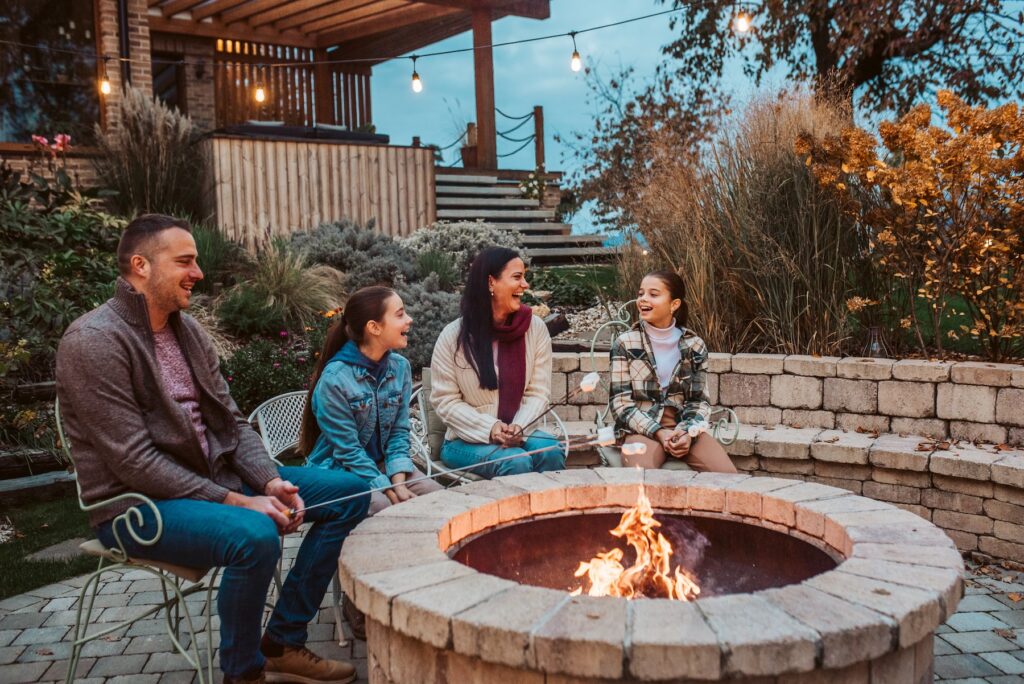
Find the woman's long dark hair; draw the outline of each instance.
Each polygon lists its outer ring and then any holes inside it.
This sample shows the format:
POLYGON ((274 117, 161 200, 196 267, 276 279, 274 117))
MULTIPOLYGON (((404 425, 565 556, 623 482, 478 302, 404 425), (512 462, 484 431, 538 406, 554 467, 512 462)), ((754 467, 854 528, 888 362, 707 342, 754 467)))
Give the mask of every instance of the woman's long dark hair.
POLYGON ((662 281, 669 291, 670 299, 679 299, 682 305, 677 309, 673 315, 676 326, 682 329, 686 328, 688 316, 688 306, 686 300, 686 288, 683 279, 675 272, 668 270, 657 270, 647 274, 643 277, 653 277, 662 281))
POLYGON ((456 350, 462 349, 478 378, 482 389, 497 390, 498 384, 493 358, 492 307, 488 277, 499 278, 508 263, 520 256, 515 250, 502 247, 490 247, 481 251, 474 259, 470 267, 460 306, 462 321, 456 350))
POLYGON ((300 452, 308 456, 311 452, 321 432, 312 409, 312 401, 313 393, 326 365, 343 346, 351 339, 358 344, 362 342, 365 335, 365 329, 368 322, 383 320, 387 300, 396 293, 391 288, 380 286, 369 286, 358 290, 348 298, 339 321, 329 328, 315 369, 310 379, 306 403, 303 412, 299 443, 300 452))

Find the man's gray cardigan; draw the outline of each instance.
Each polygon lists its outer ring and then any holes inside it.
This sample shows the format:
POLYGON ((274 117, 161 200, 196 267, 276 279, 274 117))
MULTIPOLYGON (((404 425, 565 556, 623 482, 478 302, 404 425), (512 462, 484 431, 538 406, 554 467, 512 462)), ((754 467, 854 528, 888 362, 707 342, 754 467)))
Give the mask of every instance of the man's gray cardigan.
MULTIPOLYGON (((240 413, 219 370, 219 359, 205 331, 192 317, 175 312, 168 319, 194 375, 211 456, 206 458, 188 413, 169 394, 163 384, 144 296, 123 279, 118 277, 114 297, 72 323, 63 336, 57 352, 57 391, 64 425, 71 447, 83 500, 92 503, 132 491, 157 499, 191 498, 221 503, 230 491, 241 491, 243 481, 261 494, 266 483, 279 475, 260 439, 240 413)), ((127 500, 90 512, 90 524, 96 526, 139 502, 127 500)))

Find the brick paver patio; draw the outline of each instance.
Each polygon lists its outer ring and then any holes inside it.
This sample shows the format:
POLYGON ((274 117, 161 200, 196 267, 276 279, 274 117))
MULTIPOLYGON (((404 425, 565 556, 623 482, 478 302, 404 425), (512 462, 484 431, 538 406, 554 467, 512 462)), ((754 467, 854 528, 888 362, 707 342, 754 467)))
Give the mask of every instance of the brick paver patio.
MULTIPOLYGON (((1024 600, 1012 600, 1024 594, 1024 572, 995 565, 984 566, 971 562, 967 573, 965 595, 957 613, 938 630, 935 643, 936 680, 948 684, 1024 684, 1024 600)), ((43 587, 0 602, 0 683, 64 681, 69 647, 64 640, 74 624, 77 595, 85 577, 43 587)), ((173 654, 163 618, 142 620, 128 629, 86 645, 76 680, 90 684, 154 684, 193 682, 194 675, 181 656, 173 654)), ((110 622, 163 600, 157 582, 145 573, 130 571, 108 581, 97 598, 98 621, 110 622)), ((316 623, 310 626, 310 646, 321 655, 349 659, 357 665, 361 681, 366 681, 366 644, 349 639, 348 646, 339 646, 334 636, 333 612, 323 607, 316 623)), ((287 540, 284 563, 287 569, 300 540, 296 536, 287 540)))

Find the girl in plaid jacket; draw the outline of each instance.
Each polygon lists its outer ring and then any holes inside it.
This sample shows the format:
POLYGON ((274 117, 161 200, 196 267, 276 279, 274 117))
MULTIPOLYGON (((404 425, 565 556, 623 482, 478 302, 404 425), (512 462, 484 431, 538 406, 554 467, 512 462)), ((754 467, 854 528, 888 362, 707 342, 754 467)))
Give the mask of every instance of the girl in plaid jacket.
POLYGON ((683 459, 695 470, 733 473, 737 470, 722 447, 708 431, 710 407, 706 386, 707 349, 703 341, 686 327, 687 315, 684 283, 678 274, 667 270, 649 273, 642 280, 637 299, 640 322, 635 328, 619 335, 612 344, 610 355, 611 378, 610 389, 610 407, 618 433, 626 435, 624 444, 643 443, 647 448, 644 454, 623 454, 623 464, 631 467, 660 468, 669 457, 683 459))

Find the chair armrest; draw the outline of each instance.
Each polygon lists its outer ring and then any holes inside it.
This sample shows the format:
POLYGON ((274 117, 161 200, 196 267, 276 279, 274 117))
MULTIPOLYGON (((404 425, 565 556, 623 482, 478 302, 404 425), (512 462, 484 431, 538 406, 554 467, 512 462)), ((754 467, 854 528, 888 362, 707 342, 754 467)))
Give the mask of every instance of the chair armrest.
POLYGON ((136 525, 142 526, 144 522, 142 510, 137 506, 133 506, 121 514, 114 518, 112 529, 118 547, 110 549, 111 553, 118 557, 122 561, 130 557, 125 549, 118 527, 118 522, 124 521, 124 525, 132 539, 137 543, 144 546, 151 546, 157 543, 162 536, 163 526, 162 516, 152 499, 141 494, 135 493, 126 493, 92 504, 85 504, 79 495, 79 504, 81 509, 87 512, 95 510, 117 502, 128 500, 139 500, 142 505, 148 506, 154 516, 155 524, 155 531, 151 537, 144 537, 136 529, 136 525))

